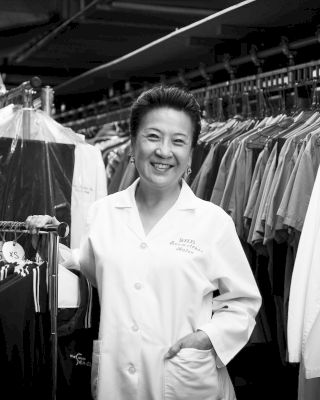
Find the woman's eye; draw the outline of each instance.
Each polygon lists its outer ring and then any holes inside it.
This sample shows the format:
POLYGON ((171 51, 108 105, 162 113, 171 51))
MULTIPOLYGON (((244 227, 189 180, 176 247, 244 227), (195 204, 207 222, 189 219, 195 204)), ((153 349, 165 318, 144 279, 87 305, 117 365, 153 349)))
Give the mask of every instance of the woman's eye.
POLYGON ((180 145, 184 145, 185 144, 184 140, 180 139, 175 139, 174 142, 175 144, 180 145))
POLYGON ((159 136, 155 134, 149 134, 148 137, 150 140, 158 140, 159 136))

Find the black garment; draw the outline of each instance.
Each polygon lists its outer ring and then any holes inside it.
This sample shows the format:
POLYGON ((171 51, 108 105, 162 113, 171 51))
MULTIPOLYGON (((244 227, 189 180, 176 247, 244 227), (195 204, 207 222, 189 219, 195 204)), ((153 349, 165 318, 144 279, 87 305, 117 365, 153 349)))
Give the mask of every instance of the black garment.
POLYGON ((215 154, 212 165, 210 167, 210 171, 208 175, 205 187, 205 191, 203 197, 204 200, 210 201, 210 200, 215 183, 218 174, 221 161, 228 147, 227 144, 223 143, 218 143, 215 150, 215 154))
POLYGON ((30 273, 25 277, 18 276, 13 279, 3 281, 0 287, 0 358, 1 380, 1 399, 19 400, 23 398, 37 400, 45 400, 50 399, 51 392, 50 379, 51 372, 50 341, 50 319, 48 309, 46 275, 46 264, 36 268, 29 267, 30 273), (36 312, 36 303, 40 308, 40 312, 36 312), (39 290, 35 289, 34 282, 39 290))
POLYGON ((96 289, 91 286, 83 275, 78 271, 74 271, 80 277, 80 306, 75 309, 60 309, 58 315, 58 371, 57 400, 70 400, 74 399, 91 400, 91 365, 92 361, 93 341, 98 337, 99 313, 100 315, 98 297, 96 289))
POLYGON ((191 168, 192 171, 187 180, 187 184, 191 185, 193 181, 201 167, 203 162, 205 159, 210 149, 210 144, 206 143, 201 143, 194 148, 193 152, 191 168))
MULTIPOLYGON (((56 215, 58 220, 66 222, 70 225, 71 221, 71 199, 74 164, 74 145, 55 143, 46 143, 42 141, 28 140, 14 140, 10 138, 0 138, 0 220, 23 221, 30 215, 56 215)), ((70 237, 63 242, 69 246, 70 237)))

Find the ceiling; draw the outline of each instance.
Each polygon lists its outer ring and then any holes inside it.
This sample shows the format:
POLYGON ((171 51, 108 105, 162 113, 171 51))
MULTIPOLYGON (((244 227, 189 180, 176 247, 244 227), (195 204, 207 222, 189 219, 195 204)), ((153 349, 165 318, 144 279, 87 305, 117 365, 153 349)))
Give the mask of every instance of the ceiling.
POLYGON ((94 93, 106 93, 112 84, 119 91, 128 81, 133 87, 149 80, 157 80, 199 67, 200 62, 207 64, 221 61, 225 53, 238 56, 248 53, 248 45, 255 43, 260 47, 279 44, 281 36, 291 36, 290 40, 305 36, 315 35, 316 27, 320 22, 318 0, 247 0, 243 2, 235 0, 25 0, 0 0, 0 71, 7 89, 14 87, 36 75, 42 79, 43 84, 53 86, 57 96, 66 97, 73 94, 85 96, 94 93), (298 23, 302 28, 292 30, 298 23), (221 12, 230 6, 229 12, 221 12))

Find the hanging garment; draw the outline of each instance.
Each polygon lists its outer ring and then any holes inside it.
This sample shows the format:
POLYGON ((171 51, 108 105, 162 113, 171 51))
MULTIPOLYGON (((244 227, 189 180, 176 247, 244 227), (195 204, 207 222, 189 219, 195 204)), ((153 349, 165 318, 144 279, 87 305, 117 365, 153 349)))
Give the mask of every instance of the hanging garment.
POLYGON ((59 309, 57 318, 58 332, 58 358, 57 363, 58 367, 57 400, 67 400, 74 399, 91 400, 91 373, 93 342, 97 337, 98 333, 97 317, 100 309, 96 308, 98 300, 96 291, 82 274, 78 271, 72 270, 72 273, 76 275, 80 282, 79 289, 80 302, 78 308, 69 308, 59 309), (92 311, 95 313, 93 322, 92 311), (95 306, 95 310, 93 310, 93 302, 95 306))
POLYGON ((251 271, 231 220, 221 209, 208 202, 198 199, 184 181, 178 200, 147 236, 145 235, 135 201, 135 191, 138 180, 127 189, 94 203, 89 214, 88 234, 83 239, 80 251, 80 269, 98 289, 101 305, 99 340, 94 343, 92 378, 94 398, 101 400, 161 400, 166 399, 185 400, 234 399, 235 395, 225 366, 247 342, 255 324, 254 318, 260 306, 260 296, 251 271), (207 333, 213 344, 217 356, 211 351, 184 349, 176 358, 164 361, 164 355, 177 340, 198 329, 207 333), (213 299, 212 294, 218 288, 221 294, 213 299))
MULTIPOLYGON (((71 207, 71 248, 79 248, 80 244, 81 236, 85 228, 85 220, 89 207, 95 201, 106 196, 107 192, 105 168, 102 158, 101 153, 99 149, 89 144, 84 143, 82 144, 76 144, 74 152, 74 168, 72 182, 71 207)), ((65 220, 57 218, 61 221, 65 220)))
POLYGON ((320 377, 320 351, 318 339, 320 335, 320 271, 319 267, 320 257, 320 248, 319 244, 320 236, 320 174, 318 170, 311 196, 300 239, 292 277, 290 292, 287 334, 288 338, 289 362, 299 362, 303 360, 306 379, 320 377))
POLYGON ((85 216, 90 205, 96 200, 106 195, 106 182, 105 169, 101 154, 98 148, 83 142, 71 129, 63 127, 39 109, 30 111, 30 137, 26 139, 22 128, 23 110, 17 109, 5 123, 0 125, 0 196, 2 200, 0 207, 0 219, 5 220, 23 221, 30 215, 54 215, 61 221, 68 223, 71 228, 71 235, 61 241, 66 245, 79 248, 80 242, 80 236, 85 224, 85 216))
POLYGON ((1 398, 19 400, 24 397, 39 400, 50 397, 51 391, 50 338, 50 323, 48 307, 46 276, 47 272, 46 263, 39 266, 35 264, 28 267, 29 272, 25 277, 17 276, 13 279, 7 279, 0 283, 0 357, 1 379, 1 398))
MULTIPOLYGON (((42 214, 55 215, 61 220, 65 221, 70 225, 71 221, 70 216, 71 193, 74 161, 74 145, 54 143, 49 143, 33 140, 15 140, 10 138, 0 137, 0 196, 2 200, 0 207, 0 220, 23 221, 30 215, 38 215, 42 214)), ((69 244, 69 239, 66 239, 65 243, 69 244)))

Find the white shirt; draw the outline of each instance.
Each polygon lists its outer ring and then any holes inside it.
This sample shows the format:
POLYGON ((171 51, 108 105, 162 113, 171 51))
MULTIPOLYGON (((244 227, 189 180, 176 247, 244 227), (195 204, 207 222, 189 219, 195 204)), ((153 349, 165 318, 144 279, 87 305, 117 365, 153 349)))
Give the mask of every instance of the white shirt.
POLYGON ((319 168, 314 185, 303 227, 300 239, 291 282, 289 302, 287 335, 288 337, 289 362, 298 362, 303 361, 305 373, 307 379, 320 377, 320 348, 319 343, 320 329, 320 244, 320 170, 319 168))
POLYGON ((108 196, 94 203, 89 212, 87 233, 83 239, 80 250, 80 266, 87 278, 98 288, 101 310, 99 340, 94 343, 92 374, 94 396, 99 400, 140 400, 195 399, 199 400, 236 399, 225 366, 248 341, 255 324, 255 316, 261 304, 259 292, 231 219, 221 208, 196 197, 184 181, 178 200, 146 236, 144 232, 135 200, 136 180, 128 189, 108 196), (182 349, 178 355, 170 360, 164 360, 164 355, 175 342, 198 329, 205 331, 211 340, 218 357, 210 350, 182 349), (220 289, 220 295, 213 299, 212 292, 220 289))
POLYGON ((86 143, 78 143, 75 148, 75 159, 72 186, 71 211, 71 249, 79 248, 81 237, 84 232, 86 223, 86 218, 90 206, 97 200, 106 196, 107 190, 105 167, 100 150, 96 147, 86 143))

